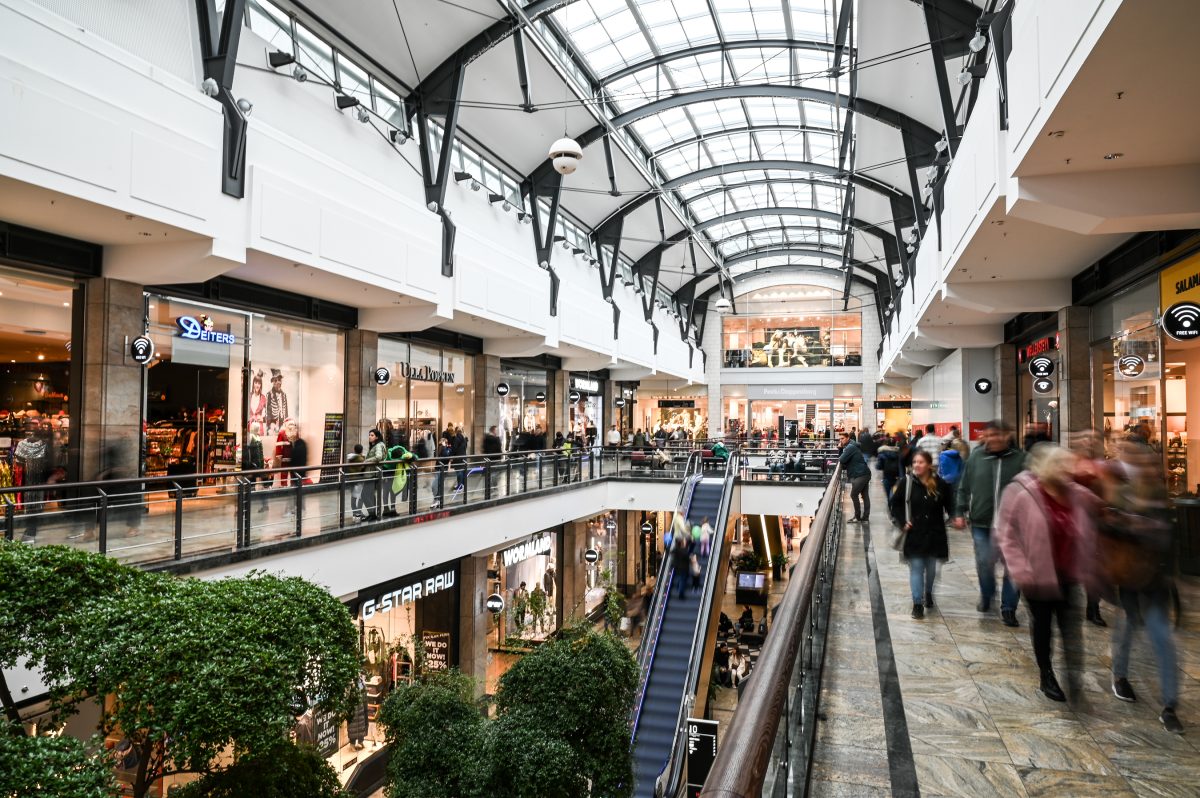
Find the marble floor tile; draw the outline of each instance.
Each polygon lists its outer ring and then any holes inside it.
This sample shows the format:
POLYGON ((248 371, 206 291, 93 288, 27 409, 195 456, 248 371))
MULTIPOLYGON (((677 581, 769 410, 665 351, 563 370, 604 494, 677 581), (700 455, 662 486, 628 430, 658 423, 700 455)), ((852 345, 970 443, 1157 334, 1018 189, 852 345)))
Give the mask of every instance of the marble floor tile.
POLYGON ((1173 779, 1156 779, 1137 776, 1127 776, 1126 780, 1138 798, 1194 798, 1197 794, 1195 786, 1177 781, 1173 779))
POLYGON ((880 787, 826 780, 818 780, 814 778, 810 783, 808 794, 811 798, 891 798, 892 794, 890 787, 880 787))
POLYGON ((817 712, 829 716, 834 716, 843 714, 882 718, 882 699, 877 685, 873 688, 850 688, 828 689, 823 685, 817 712))
POLYGON ((1108 776, 1076 771, 1072 771, 1019 767, 1018 772, 1027 795, 1031 798, 1078 798, 1095 796, 1105 798, 1135 798, 1135 794, 1126 780, 1119 776, 1108 776))
POLYGON ((864 748, 886 750, 887 744, 883 716, 873 717, 856 715, 823 713, 824 719, 818 719, 816 737, 819 742, 834 746, 852 746, 864 748))
POLYGON ((1016 768, 1010 764, 978 761, 954 757, 916 754, 914 760, 922 796, 929 798, 937 797, 970 798, 1015 798, 1026 794, 1016 768))
POLYGON ((966 662, 976 662, 1001 665, 1031 669, 1036 667, 1032 654, 1010 644, 1006 645, 997 639, 994 643, 965 642, 956 634, 957 645, 962 658, 966 662))
POLYGON ((890 791, 890 772, 888 764, 888 755, 886 750, 826 744, 817 746, 814 752, 811 778, 816 781, 825 781, 866 786, 890 791))
POLYGON ((1190 785, 1194 791, 1193 795, 1200 795, 1200 753, 1185 753, 1158 746, 1106 746, 1103 750, 1119 772, 1126 777, 1143 777, 1190 785))
POLYGON ((979 731, 947 730, 937 726, 909 724, 909 731, 911 748, 914 754, 947 756, 985 762, 1012 764, 1012 759, 1002 738, 996 731, 979 731))
POLYGON ((1089 736, 1084 739, 1041 734, 1022 729, 998 727, 999 732, 1010 754, 1012 762, 1016 765, 1041 769, 1065 771, 1077 771, 1101 775, 1118 775, 1116 767, 1089 736))

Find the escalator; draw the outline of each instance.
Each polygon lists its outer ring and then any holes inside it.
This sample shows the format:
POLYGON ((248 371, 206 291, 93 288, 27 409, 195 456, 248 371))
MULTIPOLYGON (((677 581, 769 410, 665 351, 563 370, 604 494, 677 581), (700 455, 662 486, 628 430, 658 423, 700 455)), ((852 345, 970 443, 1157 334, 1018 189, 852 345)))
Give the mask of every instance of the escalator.
POLYGON ((715 532, 709 557, 700 557, 702 587, 699 592, 687 591, 680 597, 678 579, 689 576, 675 573, 667 555, 660 570, 638 658, 642 676, 633 716, 632 739, 637 798, 675 795, 682 785, 681 729, 697 689, 722 557, 727 556, 724 531, 727 524, 733 480, 740 455, 735 453, 726 465, 725 473, 693 474, 690 461, 678 505, 685 508, 689 528, 708 518, 715 532))

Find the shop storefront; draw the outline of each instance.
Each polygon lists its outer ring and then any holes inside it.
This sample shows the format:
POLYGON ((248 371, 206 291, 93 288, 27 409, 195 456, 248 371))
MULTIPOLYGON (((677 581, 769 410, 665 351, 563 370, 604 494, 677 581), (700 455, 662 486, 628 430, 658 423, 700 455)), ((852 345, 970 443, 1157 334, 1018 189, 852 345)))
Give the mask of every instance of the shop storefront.
POLYGON ((727 434, 752 436, 756 434, 766 436, 772 433, 779 439, 795 439, 803 437, 826 437, 861 427, 863 423, 861 384, 846 383, 830 385, 769 385, 723 386, 722 402, 724 406, 727 434))
MULTIPOLYGON (((423 440, 430 457, 435 450, 438 435, 450 424, 463 428, 464 434, 470 437, 474 403, 473 356, 449 349, 410 341, 380 338, 378 346, 378 364, 388 370, 390 380, 376 390, 378 428, 384 431, 391 444, 405 441, 414 449, 423 440)), ((468 441, 469 451, 476 451, 476 442, 468 441)))
POLYGON ((638 399, 638 382, 618 382, 616 386, 613 414, 614 418, 612 423, 616 424, 621 431, 635 430, 638 422, 634 422, 637 417, 638 399))
POLYGON ((504 596, 506 610, 498 619, 496 637, 490 646, 499 649, 515 644, 522 645, 535 641, 543 641, 558 628, 555 597, 560 584, 555 559, 558 535, 557 529, 539 532, 516 544, 493 553, 488 562, 489 593, 504 596))
POLYGON ((1028 439, 1059 440, 1059 381, 1062 373, 1060 352, 1061 338, 1056 329, 1056 320, 1050 319, 1039 333, 1027 337, 1017 345, 1017 371, 1016 378, 1018 401, 1018 421, 1017 430, 1018 442, 1028 439))
POLYGON ((787 306, 768 315, 751 315, 743 313, 722 317, 722 368, 753 368, 862 367, 862 312, 824 312, 807 310, 804 302, 794 308, 787 306))
POLYGON ((155 343, 155 353, 146 370, 143 418, 146 431, 144 473, 149 476, 218 472, 243 467, 288 466, 297 439, 305 441, 307 452, 306 465, 341 462, 343 453, 344 371, 345 336, 341 330, 316 324, 152 294, 146 294, 147 334, 155 343))
POLYGON ((598 609, 604 600, 608 583, 616 584, 618 573, 618 515, 615 510, 591 517, 586 521, 587 549, 588 555, 585 560, 585 594, 582 598, 585 613, 589 614, 598 609))
POLYGON ((501 420, 499 432, 504 450, 509 451, 545 449, 550 443, 546 434, 549 427, 550 399, 550 373, 548 369, 516 361, 501 360, 501 381, 498 386, 499 415, 501 420))
POLYGON ((669 435, 681 430, 690 439, 704 439, 708 437, 708 400, 707 385, 697 385, 660 395, 644 392, 639 405, 642 415, 639 425, 648 435, 656 432, 660 427, 669 435))
POLYGON ((569 423, 571 432, 580 440, 588 443, 597 441, 606 429, 604 414, 603 392, 605 381, 593 375, 570 373, 569 378, 569 423))
POLYGON ((450 670, 458 665, 458 631, 460 614, 459 564, 452 561, 361 590, 347 606, 358 624, 363 661, 362 682, 362 704, 349 720, 341 723, 310 710, 301 717, 297 729, 297 737, 314 744, 339 774, 347 775, 384 745, 384 732, 377 722, 378 712, 383 702, 398 685, 410 683, 422 672, 450 670))

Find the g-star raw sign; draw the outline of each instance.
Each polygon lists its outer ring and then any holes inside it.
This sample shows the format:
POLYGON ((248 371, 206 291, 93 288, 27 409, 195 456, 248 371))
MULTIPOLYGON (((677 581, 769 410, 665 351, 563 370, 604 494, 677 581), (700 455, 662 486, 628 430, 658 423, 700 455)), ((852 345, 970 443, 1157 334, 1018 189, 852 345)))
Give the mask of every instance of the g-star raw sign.
POLYGON ((402 606, 455 586, 455 571, 448 571, 443 574, 410 584, 372 599, 365 600, 361 606, 361 620, 368 620, 377 613, 385 613, 394 608, 402 606))
POLYGON ((502 551, 502 558, 504 565, 508 567, 537 555, 548 554, 552 546, 552 541, 549 533, 544 533, 526 542, 502 551))
POLYGON ((399 369, 400 373, 403 377, 419 381, 447 383, 455 383, 455 376, 453 372, 436 370, 428 366, 414 367, 408 363, 399 363, 399 369))
POLYGON ((180 338, 229 345, 235 344, 237 338, 231 333, 214 331, 214 321, 209 316, 202 316, 198 319, 192 316, 181 316, 176 319, 180 338))

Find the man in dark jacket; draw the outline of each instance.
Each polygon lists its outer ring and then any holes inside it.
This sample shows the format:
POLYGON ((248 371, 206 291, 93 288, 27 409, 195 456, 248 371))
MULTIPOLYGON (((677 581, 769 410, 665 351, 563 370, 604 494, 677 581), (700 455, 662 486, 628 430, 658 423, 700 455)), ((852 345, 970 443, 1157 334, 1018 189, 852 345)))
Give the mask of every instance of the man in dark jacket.
POLYGON ((484 435, 482 452, 486 455, 498 455, 502 454, 502 446, 501 441, 497 433, 497 427, 492 425, 484 435))
MULTIPOLYGON (((983 443, 975 449, 965 464, 958 486, 955 525, 960 530, 970 525, 974 542, 975 558, 981 596, 977 609, 981 612, 989 612, 995 592, 995 566, 998 560, 998 552, 992 531, 994 516, 1002 491, 1024 467, 1025 454, 1011 445, 1011 428, 1003 420, 990 421, 983 432, 983 443)), ((1005 568, 1001 594, 1001 614, 1004 625, 1012 627, 1018 626, 1015 614, 1020 594, 1005 568)))
POLYGON ((870 479, 870 470, 865 457, 859 446, 848 433, 842 433, 841 437, 839 461, 842 465, 846 478, 850 481, 851 487, 850 493, 855 513, 853 521, 860 522, 870 519, 870 502, 868 490, 870 479))

